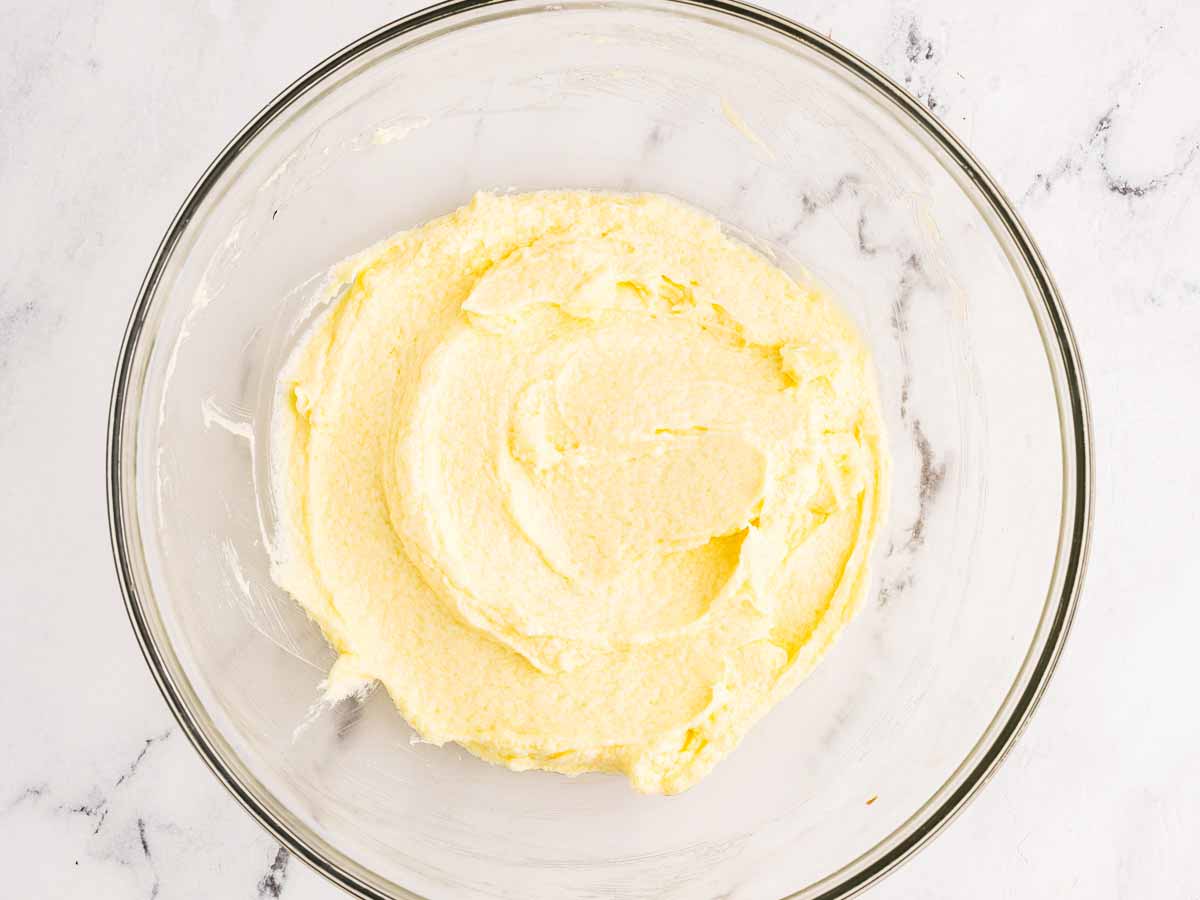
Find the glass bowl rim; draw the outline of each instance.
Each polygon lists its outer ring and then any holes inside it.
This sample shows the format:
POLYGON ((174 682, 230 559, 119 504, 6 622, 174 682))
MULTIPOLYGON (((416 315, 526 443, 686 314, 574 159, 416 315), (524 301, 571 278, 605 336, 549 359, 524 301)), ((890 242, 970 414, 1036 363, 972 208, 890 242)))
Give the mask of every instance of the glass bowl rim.
MULTIPOLYGON (((533 10, 657 5, 683 14, 687 8, 724 15, 795 41, 874 91, 894 114, 917 126, 979 190, 1026 265, 1050 327, 1041 335, 1051 367, 1064 383, 1055 385, 1064 449, 1064 502, 1057 559, 1051 585, 1062 582, 1056 598, 1050 591, 1042 617, 1049 622, 1038 648, 1036 635, 1008 698, 971 751, 933 795, 883 840, 813 885, 802 887, 792 898, 817 889, 810 900, 840 900, 858 893, 896 868, 944 828, 989 780, 1027 723, 1043 693, 1064 646, 1078 602, 1090 544, 1093 513, 1094 454, 1089 406, 1081 361, 1061 297, 1037 245, 997 184, 963 144, 913 96, 881 71, 827 37, 775 13, 735 0, 566 0, 538 5, 533 10), (999 718, 1017 688, 1021 689, 1007 717, 999 718)), ((115 567, 132 628, 156 683, 180 727, 208 767, 233 796, 280 844, 336 885, 359 897, 384 900, 397 896, 422 899, 396 884, 399 894, 383 893, 331 857, 344 855, 305 827, 293 829, 270 808, 272 804, 286 809, 259 783, 248 785, 232 771, 179 686, 149 623, 130 557, 137 538, 137 513, 124 501, 124 437, 136 352, 146 336, 144 326, 163 274, 195 212, 239 156, 262 130, 317 84, 364 53, 424 26, 492 7, 524 6, 527 0, 447 0, 385 24, 329 56, 278 94, 226 145, 191 189, 160 243, 145 276, 126 327, 113 380, 106 447, 106 488, 109 530, 115 567)), ((470 17, 456 27, 475 24, 470 17)))

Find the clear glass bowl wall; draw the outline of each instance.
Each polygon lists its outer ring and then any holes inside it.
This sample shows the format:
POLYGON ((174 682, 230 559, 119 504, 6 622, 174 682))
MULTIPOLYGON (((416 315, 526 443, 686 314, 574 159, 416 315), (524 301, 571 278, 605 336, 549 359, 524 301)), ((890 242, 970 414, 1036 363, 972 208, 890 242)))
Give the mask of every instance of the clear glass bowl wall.
POLYGON ((990 771, 1035 702, 1066 631, 1086 541, 1090 466, 1082 385, 1063 313, 1031 244, 988 180, 931 118, 868 68, 816 36, 748 8, 668 2, 539 4, 518 1, 492 5, 455 4, 366 38, 299 81, 230 146, 202 181, 164 242, 135 311, 116 384, 110 466, 114 544, 135 627, 168 700, 202 754, 243 803, 302 857, 363 896, 660 897, 843 897, 880 874, 936 830, 990 771), (677 798, 636 796, 622 778, 506 772, 455 748, 420 745, 383 693, 309 717, 332 654, 317 629, 268 577, 273 519, 270 417, 279 367, 312 317, 311 300, 324 272, 344 255, 466 203, 477 189, 595 188, 668 193, 709 211, 788 270, 812 272, 856 319, 876 357, 895 471, 891 513, 877 551, 871 595, 826 660, 706 781, 677 798))

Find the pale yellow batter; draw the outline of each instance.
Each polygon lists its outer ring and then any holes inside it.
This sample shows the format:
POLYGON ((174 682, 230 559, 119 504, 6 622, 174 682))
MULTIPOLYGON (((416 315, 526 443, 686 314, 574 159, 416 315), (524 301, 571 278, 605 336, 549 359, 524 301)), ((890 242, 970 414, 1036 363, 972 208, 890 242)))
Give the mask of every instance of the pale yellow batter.
POLYGON ((468 207, 375 246, 335 269, 329 310, 298 349, 281 380, 279 421, 282 538, 276 578, 316 620, 340 655, 331 677, 331 692, 374 678, 384 684, 402 714, 427 742, 455 741, 486 760, 518 769, 624 772, 641 791, 674 793, 692 785, 733 749, 750 726, 810 671, 852 614, 866 587, 868 556, 886 497, 887 464, 869 355, 852 327, 828 299, 722 233, 717 220, 668 198, 564 191, 507 196, 478 195, 468 207))

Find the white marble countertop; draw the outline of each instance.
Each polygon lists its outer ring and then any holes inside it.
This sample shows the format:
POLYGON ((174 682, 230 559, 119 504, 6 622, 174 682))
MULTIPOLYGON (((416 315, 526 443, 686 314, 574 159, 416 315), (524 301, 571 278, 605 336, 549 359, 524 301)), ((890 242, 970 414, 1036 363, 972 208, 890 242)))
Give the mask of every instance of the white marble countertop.
MULTIPOLYGON (((958 0, 777 0, 769 5, 846 43, 906 85, 968 143, 1013 198, 1047 255, 1072 317, 1089 377, 1097 448, 1097 520, 1090 569, 1073 635, 1041 708, 996 778, 942 836, 868 894, 874 899, 1200 898, 1200 706, 1194 697, 1200 681, 1199 515, 1200 378, 1200 5, 1185 0, 962 2, 958 0)), ((227 139, 286 82, 358 35, 417 7, 411 0, 162 4, 129 0, 1 0, 0 5, 0 400, 0 645, 8 674, 1 690, 0 852, 10 897, 335 897, 339 892, 283 851, 219 786, 178 731, 137 650, 113 573, 105 515, 103 451, 111 373, 125 322, 146 265, 180 200, 227 139)))

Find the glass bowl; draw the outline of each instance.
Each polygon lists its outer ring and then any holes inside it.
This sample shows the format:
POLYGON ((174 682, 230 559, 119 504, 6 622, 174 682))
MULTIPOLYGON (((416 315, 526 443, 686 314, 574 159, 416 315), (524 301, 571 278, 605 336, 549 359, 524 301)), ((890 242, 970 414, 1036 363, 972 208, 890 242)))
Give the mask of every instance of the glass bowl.
POLYGON ((133 312, 116 373, 107 461, 113 552, 133 624, 156 680, 187 735, 234 796, 290 850, 342 886, 364 897, 846 897, 880 876, 936 833, 990 774, 1030 715, 1062 647, 1079 589, 1090 521, 1091 453, 1083 377, 1063 308, 1037 249, 995 184, 957 141, 901 88, 831 41, 765 11, 726 1, 447 2, 382 28, 323 62, 277 97, 226 147, 186 200, 156 254, 133 312), (309 320, 322 273, 349 253, 464 204, 477 189, 596 188, 667 193, 709 211, 784 267, 821 280, 858 322, 876 357, 894 467, 891 515, 879 543, 870 598, 823 663, 706 780, 678 797, 637 796, 620 777, 511 773, 456 748, 421 745, 382 692, 326 710, 314 705, 333 651, 268 574, 273 518, 270 417, 278 369, 309 320))

